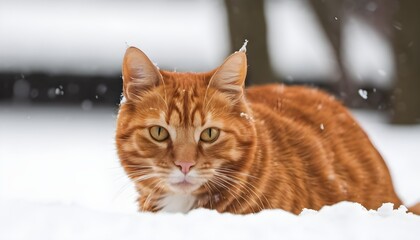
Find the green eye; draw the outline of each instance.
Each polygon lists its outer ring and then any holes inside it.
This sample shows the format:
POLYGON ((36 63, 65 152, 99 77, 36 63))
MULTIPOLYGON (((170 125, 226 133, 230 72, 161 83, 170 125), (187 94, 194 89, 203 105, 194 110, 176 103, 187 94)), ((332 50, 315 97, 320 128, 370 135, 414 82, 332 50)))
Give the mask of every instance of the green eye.
POLYGON ((209 142, 214 142, 218 138, 220 134, 220 130, 216 128, 207 128, 201 133, 200 138, 201 141, 211 143, 209 142))
POLYGON ((169 136, 169 135, 168 131, 164 128, 160 126, 154 126, 150 128, 149 131, 150 134, 153 139, 160 142, 166 140, 169 136))

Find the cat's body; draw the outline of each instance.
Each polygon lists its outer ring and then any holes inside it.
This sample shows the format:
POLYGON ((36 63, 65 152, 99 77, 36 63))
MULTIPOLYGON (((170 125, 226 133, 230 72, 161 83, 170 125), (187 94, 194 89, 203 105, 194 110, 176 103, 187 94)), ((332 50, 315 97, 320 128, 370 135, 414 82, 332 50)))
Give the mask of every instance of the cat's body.
POLYGON ((229 57, 223 65, 214 71, 206 73, 175 73, 158 70, 142 52, 134 48, 129 48, 124 59, 124 92, 127 102, 121 105, 118 121, 116 138, 119 157, 129 177, 133 180, 140 195, 139 206, 142 211, 186 212, 194 208, 202 207, 216 210, 220 212, 251 213, 265 209, 280 208, 297 214, 304 208, 318 209, 325 205, 333 204, 344 200, 358 202, 368 208, 378 208, 383 202, 393 202, 397 206, 402 203, 395 194, 388 170, 382 158, 363 131, 342 105, 332 97, 318 90, 301 87, 288 87, 281 85, 272 85, 252 87, 243 92, 243 84, 246 73, 246 58, 244 52, 238 52, 229 57))
MULTIPOLYGON (((303 87, 288 87, 281 85, 270 85, 259 87, 252 87, 247 90, 246 98, 250 104, 252 110, 256 128, 259 134, 270 134, 271 136, 260 143, 260 148, 267 148, 266 155, 263 159, 271 159, 269 165, 262 159, 260 165, 264 174, 270 183, 264 188, 264 184, 253 183, 257 189, 264 189, 268 196, 276 196, 269 205, 275 208, 281 208, 296 213, 300 212, 304 208, 318 209, 325 205, 329 205, 344 200, 358 202, 370 209, 375 209, 385 202, 394 202, 397 206, 401 203, 393 189, 391 179, 387 168, 383 160, 359 125, 342 105, 332 97, 320 91, 303 87)), ((259 174, 255 170, 251 175, 259 174)))

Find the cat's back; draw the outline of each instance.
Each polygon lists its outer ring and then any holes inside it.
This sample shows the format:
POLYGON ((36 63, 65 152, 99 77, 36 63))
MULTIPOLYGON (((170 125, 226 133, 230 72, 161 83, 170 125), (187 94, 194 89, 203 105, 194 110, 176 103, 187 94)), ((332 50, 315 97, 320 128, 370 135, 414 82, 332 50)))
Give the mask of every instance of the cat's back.
POLYGON ((288 118, 295 121, 308 124, 312 124, 319 123, 316 127, 321 130, 325 130, 327 123, 335 122, 346 123, 352 126, 356 124, 344 106, 332 96, 325 93, 317 89, 299 86, 287 86, 279 84, 273 84, 271 85, 257 86, 251 87, 246 90, 246 98, 253 105, 262 107, 268 111, 272 111, 279 114, 283 118, 288 118))
POLYGON ((321 136, 322 138, 331 137, 331 135, 338 135, 349 134, 363 138, 367 138, 366 134, 364 133, 345 107, 332 96, 318 89, 300 86, 288 86, 277 84, 272 85, 256 86, 246 89, 246 98, 251 104, 256 115, 269 115, 273 117, 273 122, 268 121, 269 124, 276 124, 280 121, 291 122, 292 128, 306 128, 311 130, 311 134, 315 134, 321 136))
POLYGON ((253 87, 246 89, 246 97, 252 108, 257 130, 264 133, 261 137, 271 145, 273 150, 272 161, 284 164, 290 164, 286 168, 293 169, 295 176, 299 174, 303 184, 311 189, 306 194, 316 199, 310 203, 306 203, 301 205, 311 204, 313 208, 343 200, 355 201, 361 203, 366 207, 377 208, 384 202, 400 203, 394 191, 388 170, 381 156, 370 141, 368 137, 344 106, 332 96, 316 89, 299 86, 266 85, 253 87), (320 200, 318 206, 316 198, 320 200), (312 180, 311 186, 307 186, 312 180))

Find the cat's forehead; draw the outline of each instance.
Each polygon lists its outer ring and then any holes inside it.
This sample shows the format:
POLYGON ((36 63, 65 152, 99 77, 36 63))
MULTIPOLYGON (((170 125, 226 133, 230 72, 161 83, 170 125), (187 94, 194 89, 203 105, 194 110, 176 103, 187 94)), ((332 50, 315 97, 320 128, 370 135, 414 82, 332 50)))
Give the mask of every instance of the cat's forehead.
POLYGON ((210 124, 214 125, 220 117, 221 113, 226 111, 225 105, 228 103, 225 98, 214 97, 215 90, 207 87, 211 77, 211 73, 182 73, 162 72, 163 80, 164 84, 147 93, 147 94, 138 105, 140 114, 147 124, 157 124, 166 127, 176 129, 196 129, 210 124))
POLYGON ((168 97, 168 109, 166 115, 166 120, 168 124, 175 127, 179 127, 200 126, 204 124, 206 119, 206 114, 203 108, 204 96, 205 92, 199 91, 202 90, 195 87, 180 87, 172 89, 168 97))
POLYGON ((210 74, 196 73, 187 73, 163 72, 163 76, 165 85, 167 104, 166 120, 169 125, 176 127, 200 126, 204 124, 206 119, 206 113, 203 109, 208 82, 211 76, 210 74))

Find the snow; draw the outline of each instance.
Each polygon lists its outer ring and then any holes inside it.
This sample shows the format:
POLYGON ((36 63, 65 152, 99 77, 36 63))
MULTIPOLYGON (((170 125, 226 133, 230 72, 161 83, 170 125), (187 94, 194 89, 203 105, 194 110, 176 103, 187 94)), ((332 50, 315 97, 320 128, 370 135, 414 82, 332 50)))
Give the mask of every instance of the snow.
POLYGON ((363 89, 359 89, 358 92, 358 93, 362 98, 366 100, 367 98, 368 100, 368 92, 367 91, 363 89))
POLYGON ((239 50, 239 52, 244 52, 245 54, 247 50, 246 47, 248 43, 248 41, 246 38, 243 45, 239 50))
MULTIPOLYGON (((136 196, 133 186, 120 167, 114 145, 115 124, 117 109, 96 107, 93 103, 88 111, 81 107, 25 106, 1 103, 0 111, 0 239, 161 239, 165 238, 178 239, 213 239, 221 236, 232 239, 309 239, 416 239, 420 233, 420 217, 404 213, 403 209, 392 211, 390 205, 385 205, 377 211, 366 211, 359 204, 343 202, 330 207, 324 207, 321 211, 305 210, 299 217, 280 210, 266 211, 258 214, 246 216, 221 215, 215 212, 200 209, 187 214, 156 214, 138 213, 135 202, 136 196)), ((370 112, 354 111, 355 116, 361 123, 387 162, 398 194, 409 207, 420 200, 419 182, 420 126, 391 126, 386 123, 383 116, 370 112)))
POLYGON ((320 239, 324 240, 333 239, 408 239, 417 239, 420 232, 420 216, 405 213, 405 209, 392 210, 392 205, 384 205, 377 211, 368 211, 359 204, 344 202, 322 208, 319 212, 311 210, 304 210, 299 216, 280 210, 263 211, 257 214, 244 216, 227 214, 220 214, 216 212, 202 209, 195 210, 186 215, 182 214, 152 214, 148 213, 136 214, 120 214, 94 211, 76 205, 62 204, 44 204, 25 202, 18 202, 2 201, 0 205, 0 225, 2 229, 0 233, 0 239, 43 239, 105 239, 167 239, 176 240, 201 239, 205 240, 224 239, 238 239, 242 240, 253 239, 320 239))
POLYGON ((241 119, 242 118, 244 118, 249 121, 254 121, 253 117, 246 113, 242 112, 240 114, 241 119))

